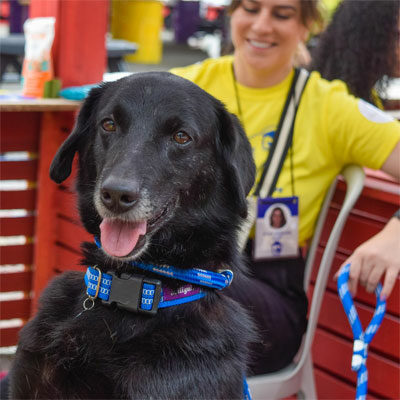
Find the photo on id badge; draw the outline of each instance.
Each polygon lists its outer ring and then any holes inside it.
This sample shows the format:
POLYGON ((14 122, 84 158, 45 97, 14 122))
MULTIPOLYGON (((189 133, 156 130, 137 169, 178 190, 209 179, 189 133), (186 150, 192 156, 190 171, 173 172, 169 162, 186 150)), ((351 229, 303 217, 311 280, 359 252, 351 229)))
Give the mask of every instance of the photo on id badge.
POLYGON ((298 197, 289 197, 285 198, 272 198, 258 199, 257 216, 255 230, 255 238, 253 255, 254 259, 286 258, 291 257, 297 257, 299 252, 298 239, 298 197))

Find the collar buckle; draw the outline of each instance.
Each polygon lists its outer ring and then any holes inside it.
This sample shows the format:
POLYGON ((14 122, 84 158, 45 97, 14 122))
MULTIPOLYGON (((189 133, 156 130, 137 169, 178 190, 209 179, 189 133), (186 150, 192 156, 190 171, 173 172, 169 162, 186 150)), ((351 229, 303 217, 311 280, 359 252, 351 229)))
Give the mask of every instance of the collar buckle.
POLYGON ((154 315, 157 313, 158 307, 161 297, 161 281, 155 279, 151 279, 137 275, 132 275, 124 273, 119 277, 112 271, 107 273, 112 276, 112 283, 110 293, 108 300, 102 300, 103 304, 110 305, 114 303, 120 308, 133 312, 154 315))

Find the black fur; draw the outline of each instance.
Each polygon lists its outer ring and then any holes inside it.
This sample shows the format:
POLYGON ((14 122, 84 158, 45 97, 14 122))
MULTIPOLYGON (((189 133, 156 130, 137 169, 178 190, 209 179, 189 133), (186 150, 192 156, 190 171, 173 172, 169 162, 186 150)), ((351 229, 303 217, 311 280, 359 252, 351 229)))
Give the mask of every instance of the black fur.
MULTIPOLYGON (((81 110, 74 130, 59 150, 53 161, 50 172, 52 179, 59 183, 69 176, 75 152, 79 153, 79 169, 77 185, 80 215, 86 229, 94 235, 100 235, 99 226, 103 218, 112 216, 130 220, 147 215, 149 228, 138 249, 121 259, 109 255, 92 244, 84 243, 85 265, 98 265, 103 272, 109 271, 137 273, 127 262, 134 259, 155 264, 166 264, 184 268, 200 267, 211 270, 230 268, 236 276, 243 273, 243 262, 235 244, 238 228, 247 211, 246 196, 253 185, 255 171, 250 145, 237 119, 226 111, 222 104, 192 83, 168 73, 146 73, 134 75, 92 90, 81 110), (130 210, 106 209, 99 199, 106 180, 126 186, 137 198, 130 210), (104 118, 113 118, 116 128, 115 132, 106 132, 101 125, 104 118), (177 144, 174 134, 182 131, 192 139, 186 144, 177 144)), ((54 279, 42 295, 38 314, 22 329, 15 362, 10 373, 12 398, 167 398, 238 399, 243 397, 243 382, 248 342, 253 339, 253 325, 241 307, 221 291, 208 290, 205 298, 183 305, 159 310, 155 318, 102 305, 98 299, 94 308, 81 314, 85 293, 82 272, 68 272, 54 279)), ((173 286, 179 283, 175 280, 168 283, 173 286)), ((161 277, 146 273, 154 278, 161 277)))

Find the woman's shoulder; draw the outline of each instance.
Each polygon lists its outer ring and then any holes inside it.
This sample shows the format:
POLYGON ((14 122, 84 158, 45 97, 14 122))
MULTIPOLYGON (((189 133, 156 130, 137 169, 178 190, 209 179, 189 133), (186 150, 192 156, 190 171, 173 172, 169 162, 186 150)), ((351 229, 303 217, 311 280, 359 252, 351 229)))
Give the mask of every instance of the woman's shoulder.
POLYGON ((319 72, 313 71, 310 75, 310 79, 305 92, 305 96, 315 109, 319 108, 328 112, 335 117, 340 116, 337 122, 342 122, 346 120, 346 116, 352 120, 362 116, 366 124, 371 123, 391 122, 394 119, 385 113, 379 107, 361 99, 356 97, 350 93, 345 82, 338 80, 329 81, 321 77, 319 72), (373 113, 376 116, 372 117, 373 113))
POLYGON ((350 94, 346 83, 340 80, 329 81, 321 77, 321 75, 316 71, 311 72, 309 81, 304 92, 304 105, 308 105, 313 111, 319 113, 321 117, 328 112, 332 115, 338 115, 343 117, 351 112, 355 112, 358 108, 359 99, 350 94))
MULTIPOLYGON (((312 72, 299 108, 300 116, 298 123, 308 135, 313 143, 318 141, 330 152, 336 163, 342 166, 348 163, 355 163, 375 169, 380 168, 390 152, 398 141, 400 136, 400 124, 391 116, 369 103, 350 94, 345 83, 339 80, 329 81, 322 79, 318 72, 312 72)), ((329 154, 327 150, 325 156, 329 154)))
POLYGON ((329 81, 321 77, 320 73, 316 71, 312 71, 310 74, 309 84, 308 82, 307 88, 310 92, 314 92, 319 95, 328 95, 332 93, 341 93, 345 96, 349 96, 349 92, 346 84, 342 80, 337 80, 329 81))

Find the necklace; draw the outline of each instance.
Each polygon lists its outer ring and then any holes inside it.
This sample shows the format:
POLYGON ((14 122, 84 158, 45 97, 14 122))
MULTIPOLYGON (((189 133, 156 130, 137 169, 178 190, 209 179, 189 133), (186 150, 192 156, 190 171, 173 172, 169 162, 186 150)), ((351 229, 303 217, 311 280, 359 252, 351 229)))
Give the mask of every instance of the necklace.
POLYGON ((244 123, 241 105, 237 83, 235 77, 233 61, 232 61, 231 65, 232 79, 235 95, 236 104, 237 108, 237 115, 243 126, 244 128, 244 123))
MULTIPOLYGON (((241 104, 238 87, 237 82, 235 76, 234 65, 232 60, 231 67, 232 79, 237 109, 237 115, 243 127, 246 132, 243 116, 241 104)), ((293 161, 293 143, 291 138, 288 153, 289 151, 290 167, 290 174, 291 180, 292 196, 296 195, 295 194, 294 174, 293 161)), ((291 98, 293 94, 291 91, 293 89, 289 89, 289 93, 287 95, 287 102, 290 96, 291 98)), ((282 120, 282 115, 281 118, 282 120)))

